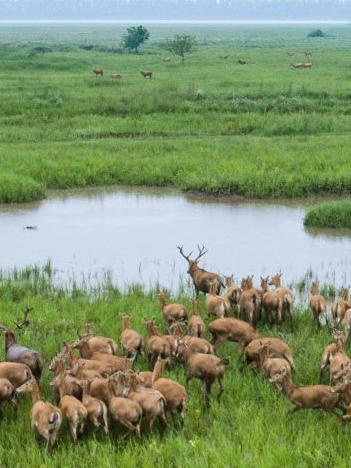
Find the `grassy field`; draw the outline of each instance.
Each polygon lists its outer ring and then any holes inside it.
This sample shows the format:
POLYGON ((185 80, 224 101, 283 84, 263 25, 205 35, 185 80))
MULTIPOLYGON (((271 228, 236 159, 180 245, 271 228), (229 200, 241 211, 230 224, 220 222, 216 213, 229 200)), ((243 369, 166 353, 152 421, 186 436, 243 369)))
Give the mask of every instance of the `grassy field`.
POLYGON ((306 37, 313 26, 150 26, 151 39, 139 55, 125 54, 120 47, 120 38, 125 26, 17 26, 1 25, 0 30, 0 49, 2 60, 0 75, 0 202, 25 201, 44 197, 49 189, 118 183, 130 185, 174 186, 181 189, 240 194, 249 197, 287 197, 350 193, 351 184, 350 143, 349 129, 351 125, 350 86, 349 26, 324 28, 331 36, 327 39, 313 39, 306 37), (183 64, 175 58, 168 64, 161 60, 169 54, 161 48, 166 37, 180 32, 195 34, 198 47, 183 64), (314 62, 311 70, 291 70, 290 63, 307 60, 314 62), (144 80, 139 74, 140 68, 154 71, 154 80, 144 80), (96 79, 91 70, 95 66, 104 68, 105 77, 96 79), (120 81, 110 81, 109 74, 118 72, 124 76, 120 81), (248 65, 238 65, 238 58, 248 59, 248 65), (304 58, 305 49, 313 52, 312 58, 304 58), (231 54, 228 60, 218 58, 223 53, 231 54), (295 57, 288 56, 287 51, 296 51, 295 57))
MULTIPOLYGON (((349 458, 351 427, 320 411, 301 411, 287 419, 285 414, 290 405, 287 399, 276 391, 262 376, 249 369, 239 371, 240 359, 238 346, 229 342, 220 349, 220 354, 230 360, 225 379, 225 392, 220 404, 213 398, 212 407, 207 413, 203 413, 199 381, 190 382, 187 416, 184 428, 171 425, 162 438, 157 427, 153 436, 144 434, 140 441, 133 438, 126 442, 122 442, 118 431, 113 431, 109 439, 101 432, 87 434, 73 447, 66 428, 62 427, 57 448, 47 457, 42 446, 37 444, 30 428, 29 416, 30 402, 25 395, 21 400, 17 418, 13 418, 12 410, 4 406, 4 417, 1 423, 0 454, 0 466, 21 466, 72 467, 91 466, 108 467, 115 463, 122 467, 182 466, 291 467, 347 467, 349 458)), ((45 397, 52 400, 47 363, 64 341, 74 339, 78 328, 86 321, 93 322, 95 331, 118 339, 120 332, 118 313, 128 311, 132 314, 134 327, 144 333, 143 316, 155 316, 163 329, 158 301, 154 293, 144 293, 139 287, 131 287, 124 295, 108 282, 98 285, 93 292, 74 287, 70 292, 53 285, 50 267, 43 270, 32 269, 1 276, 0 293, 1 322, 8 324, 21 317, 21 312, 26 305, 34 306, 30 326, 19 334, 20 341, 39 350, 44 354, 46 365, 42 380, 42 390, 45 397)), ((294 352, 296 367, 294 381, 298 384, 312 384, 318 382, 319 366, 322 349, 330 340, 326 329, 317 332, 310 313, 303 314, 304 309, 296 309, 295 316, 296 331, 283 330, 294 352)), ((167 374, 184 384, 184 370, 180 364, 174 364, 167 374)), ((262 325, 258 328, 265 334, 276 335, 279 330, 266 328, 262 325)), ((146 369, 146 361, 140 360, 137 364, 137 369, 146 369)), ((190 306, 190 297, 175 298, 190 306)), ((214 395, 218 392, 215 384, 214 395)))
POLYGON ((318 204, 310 208, 307 212, 304 219, 304 225, 311 227, 345 228, 351 229, 351 203, 348 201, 338 201, 334 202, 326 202, 318 204))

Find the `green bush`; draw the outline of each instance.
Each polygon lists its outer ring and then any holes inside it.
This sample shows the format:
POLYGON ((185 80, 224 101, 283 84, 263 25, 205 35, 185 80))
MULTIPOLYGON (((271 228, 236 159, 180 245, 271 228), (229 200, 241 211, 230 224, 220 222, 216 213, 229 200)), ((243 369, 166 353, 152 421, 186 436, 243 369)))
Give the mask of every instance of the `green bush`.
POLYGON ((306 214, 304 220, 304 225, 312 227, 346 228, 351 229, 351 201, 337 201, 335 202, 328 202, 322 203, 309 209, 306 214))
POLYGON ((319 29, 317 29, 308 34, 308 37, 317 38, 325 38, 329 35, 323 31, 319 29))

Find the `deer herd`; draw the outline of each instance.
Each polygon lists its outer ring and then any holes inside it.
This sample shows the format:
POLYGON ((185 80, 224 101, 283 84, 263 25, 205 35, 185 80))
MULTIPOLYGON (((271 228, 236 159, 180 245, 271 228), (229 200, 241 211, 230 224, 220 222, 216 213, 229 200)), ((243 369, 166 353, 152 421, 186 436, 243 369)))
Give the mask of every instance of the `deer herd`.
POLYGON ((163 432, 170 424, 182 426, 186 415, 188 384, 192 378, 201 381, 204 408, 209 408, 212 386, 217 381, 219 386, 218 402, 224 391, 224 378, 229 360, 218 355, 218 347, 226 342, 238 343, 242 362, 240 370, 247 366, 260 370, 277 390, 283 391, 292 404, 289 413, 308 408, 320 408, 347 421, 351 419, 351 359, 344 350, 351 328, 351 305, 348 288, 342 289, 342 298, 335 301, 328 316, 326 299, 319 293, 317 283, 312 283, 309 305, 316 325, 321 327, 321 317, 331 332, 332 342, 323 350, 320 367, 320 381, 329 369, 329 385, 296 386, 293 382, 294 364, 293 352, 283 337, 263 336, 256 327, 258 322, 280 326, 285 320, 292 329, 294 322, 294 297, 292 292, 281 285, 281 274, 261 278, 260 287, 254 287, 252 275, 243 278, 240 285, 236 285, 232 275, 224 278, 199 267, 199 261, 208 251, 199 246, 197 256, 192 258, 192 251, 187 256, 179 245, 178 250, 186 261, 195 292, 191 314, 185 305, 170 302, 166 291, 159 292, 160 315, 167 332, 162 333, 154 318, 144 318, 146 337, 132 327, 132 315, 126 314, 120 315, 122 329, 118 343, 112 338, 94 334, 91 324, 85 324, 84 333, 74 340, 64 343, 47 366, 52 375, 50 384, 55 404, 42 400, 40 385, 44 362, 40 352, 17 343, 16 334, 29 325, 28 315, 31 309, 26 309, 23 323, 16 322, 16 333, 3 324, 5 343, 5 361, 0 362, 0 403, 9 403, 16 412, 22 394, 30 394, 32 403, 30 417, 32 429, 45 440, 47 449, 52 449, 65 420, 74 443, 91 427, 109 434, 111 424, 124 428, 122 439, 133 433, 140 438, 141 432, 152 433, 156 421, 163 432), (185 386, 174 380, 164 376, 167 367, 174 366, 176 362, 185 367, 185 386), (206 294, 205 307, 209 321, 207 325, 200 311, 199 293, 206 294), (145 356, 150 369, 137 372, 134 368, 135 363, 145 356))

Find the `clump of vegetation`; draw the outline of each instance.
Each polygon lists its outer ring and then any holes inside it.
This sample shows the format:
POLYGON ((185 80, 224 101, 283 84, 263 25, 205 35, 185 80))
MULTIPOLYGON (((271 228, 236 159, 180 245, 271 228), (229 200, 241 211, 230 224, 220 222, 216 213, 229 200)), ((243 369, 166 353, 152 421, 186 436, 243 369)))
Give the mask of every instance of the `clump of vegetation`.
POLYGON ((328 34, 320 29, 316 29, 308 34, 308 37, 317 38, 325 38, 329 35, 328 34))
POLYGON ((137 54, 139 50, 139 47, 149 39, 150 35, 149 31, 143 26, 139 25, 140 26, 135 26, 128 28, 126 33, 123 38, 122 42, 124 47, 127 49, 132 50, 137 54))
POLYGON ((326 202, 310 208, 305 215, 304 222, 305 226, 314 227, 343 228, 351 229, 351 201, 337 201, 333 202, 326 202))
POLYGON ((185 34, 176 35, 172 38, 168 39, 165 44, 165 48, 171 53, 180 57, 184 62, 186 54, 190 53, 193 49, 195 45, 196 41, 194 36, 185 34))

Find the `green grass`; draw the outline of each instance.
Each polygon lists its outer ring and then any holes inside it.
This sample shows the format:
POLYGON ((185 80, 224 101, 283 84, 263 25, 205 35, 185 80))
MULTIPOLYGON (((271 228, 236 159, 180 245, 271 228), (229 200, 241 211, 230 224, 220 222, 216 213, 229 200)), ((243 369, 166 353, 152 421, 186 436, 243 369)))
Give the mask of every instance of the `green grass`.
MULTIPOLYGON (((207 413, 202 410, 200 384, 195 380, 190 383, 186 422, 183 428, 171 425, 162 438, 157 428, 152 436, 143 433, 141 441, 132 438, 122 443, 119 431, 113 431, 110 438, 99 432, 86 434, 74 448, 65 426, 61 430, 57 446, 50 456, 45 455, 43 446, 37 444, 29 422, 30 401, 26 396, 21 398, 18 414, 14 419, 11 408, 4 407, 4 416, 1 423, 0 454, 0 466, 93 466, 106 467, 116 464, 129 467, 136 466, 151 467, 156 465, 169 466, 232 466, 249 467, 286 466, 293 467, 330 466, 347 467, 349 458, 351 427, 320 411, 300 411, 288 419, 285 415, 290 403, 260 375, 249 369, 239 372, 240 359, 238 345, 229 342, 220 349, 220 354, 230 360, 225 379, 225 392, 219 404, 214 397, 211 409, 207 413)), ((45 358, 45 369, 41 384, 44 397, 52 401, 52 394, 49 385, 50 375, 47 368, 49 360, 65 341, 76 338, 76 329, 87 321, 92 322, 96 332, 118 339, 121 329, 118 313, 128 311, 132 314, 134 327, 144 333, 143 316, 155 316, 164 331, 156 293, 145 293, 140 287, 132 286, 123 294, 107 281, 98 285, 91 291, 74 286, 69 291, 53 283, 53 272, 48 264, 45 269, 33 268, 0 275, 0 296, 1 322, 10 324, 21 316, 21 310, 28 305, 33 307, 30 326, 18 335, 20 342, 40 350, 45 358)), ((295 331, 283 330, 294 352, 296 367, 294 381, 299 385, 317 383, 320 359, 323 348, 330 340, 327 330, 316 331, 310 312, 301 309, 295 309, 295 331)), ((166 374, 184 384, 184 370, 180 364, 174 364, 166 374)), ((174 298, 190 307, 191 297, 181 296, 174 298)), ((261 325, 260 329, 264 334, 277 335, 278 329, 270 330, 261 325)), ((145 359, 137 362, 137 369, 146 369, 145 359)), ((218 390, 215 384, 214 396, 218 390)))
POLYGON ((336 201, 334 202, 325 202, 311 207, 306 213, 304 219, 304 225, 311 227, 341 228, 346 228, 351 229, 351 201, 336 201))
POLYGON ((2 26, 0 30, 0 49, 2 60, 0 75, 0 172, 6 180, 0 191, 0 202, 25 201, 44 197, 49 189, 120 183, 130 185, 172 186, 180 189, 242 194, 247 197, 290 197, 349 193, 351 185, 350 146, 349 129, 351 125, 350 88, 349 27, 325 28, 329 39, 307 38, 310 27, 224 26, 150 26, 151 39, 141 55, 124 54, 120 48, 120 38, 125 26, 2 26), (160 47, 167 36, 180 32, 195 34, 199 45, 183 64, 174 57, 170 63, 161 62, 169 54, 160 47), (312 50, 312 70, 291 70, 290 62, 304 60, 304 50, 312 50), (145 81, 139 74, 140 69, 153 69, 154 79, 145 81), (92 69, 101 66, 106 73, 102 79, 93 77, 92 69), (118 72, 123 75, 122 81, 110 81, 109 74, 118 72), (237 58, 247 58, 249 65, 242 66, 237 63, 237 58), (224 52, 230 54, 228 61, 218 58, 224 52), (296 51, 295 57, 288 57, 287 51, 296 51))

